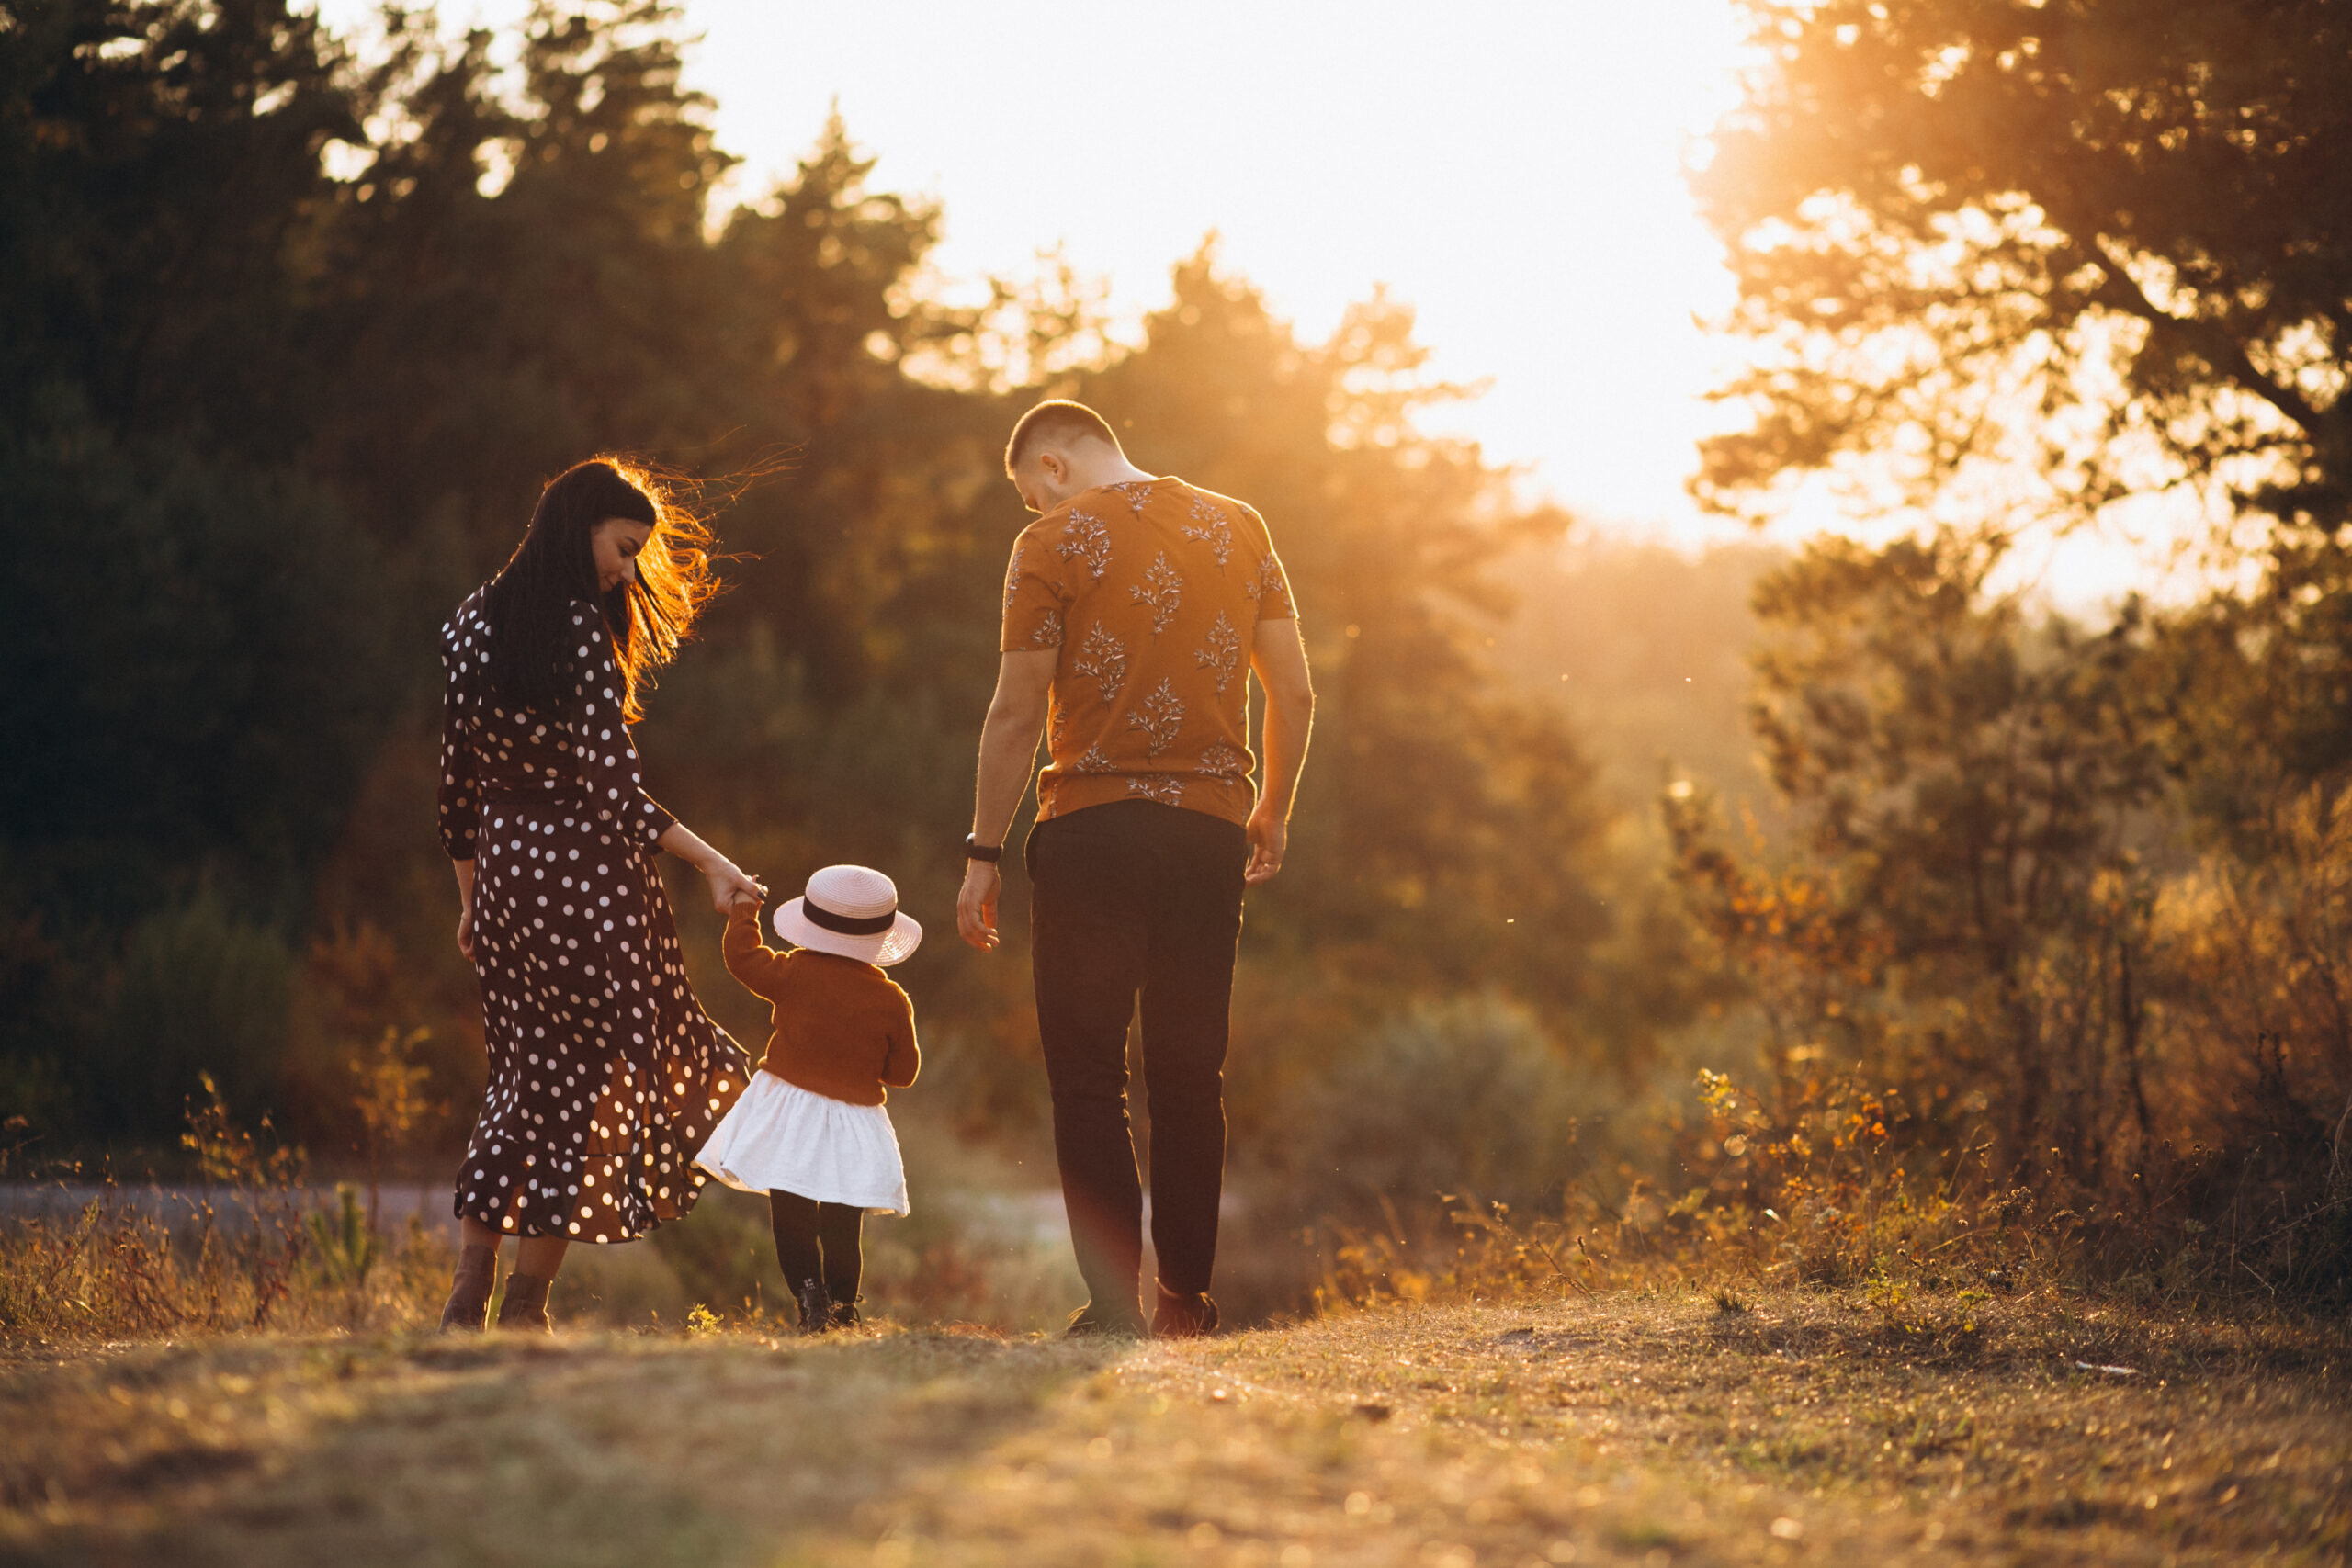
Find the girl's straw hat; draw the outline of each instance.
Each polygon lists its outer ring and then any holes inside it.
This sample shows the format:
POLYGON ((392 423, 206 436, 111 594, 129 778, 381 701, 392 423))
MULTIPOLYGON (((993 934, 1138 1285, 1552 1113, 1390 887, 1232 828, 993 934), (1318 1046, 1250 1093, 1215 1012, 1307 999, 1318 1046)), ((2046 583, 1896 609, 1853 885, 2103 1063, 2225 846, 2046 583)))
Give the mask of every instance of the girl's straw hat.
POLYGON ((779 937, 795 945, 883 966, 898 964, 915 953, 923 934, 918 922, 899 910, 895 885, 886 874, 861 865, 834 865, 819 870, 808 879, 805 895, 777 908, 773 921, 779 937))

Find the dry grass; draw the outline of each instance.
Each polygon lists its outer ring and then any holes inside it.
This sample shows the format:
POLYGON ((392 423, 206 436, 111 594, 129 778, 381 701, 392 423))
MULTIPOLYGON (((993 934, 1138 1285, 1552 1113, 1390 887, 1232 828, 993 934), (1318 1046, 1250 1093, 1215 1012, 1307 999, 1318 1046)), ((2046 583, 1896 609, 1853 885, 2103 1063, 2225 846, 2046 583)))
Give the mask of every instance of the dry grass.
POLYGON ((339 1189, 334 1206, 314 1207, 290 1189, 239 1189, 179 1205, 168 1220, 107 1192, 66 1217, 18 1219, 0 1226, 0 1336, 16 1344, 74 1344, 256 1329, 389 1331, 435 1322, 453 1256, 445 1241, 413 1224, 390 1235, 368 1224, 356 1191, 339 1189))
POLYGON ((1789 1292, 1748 1298, 1614 1292, 1550 1303, 1385 1308, 1192 1344, 1103 1347, 969 1334, 880 1331, 820 1346, 744 1334, 481 1340, 251 1337, 20 1359, 0 1387, 0 1555, 36 1563, 945 1564, 1521 1564, 1555 1562, 2344 1562, 2352 1531, 2352 1424, 2343 1328, 2233 1324, 2041 1297, 1968 1304, 1789 1292))

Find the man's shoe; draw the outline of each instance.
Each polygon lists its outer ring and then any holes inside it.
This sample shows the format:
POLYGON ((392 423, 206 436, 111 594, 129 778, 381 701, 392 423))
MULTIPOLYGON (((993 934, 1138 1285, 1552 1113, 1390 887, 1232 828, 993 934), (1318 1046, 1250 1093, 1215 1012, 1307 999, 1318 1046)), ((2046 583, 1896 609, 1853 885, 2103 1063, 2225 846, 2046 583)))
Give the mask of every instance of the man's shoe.
POLYGON ((1123 1310, 1115 1305, 1108 1307, 1091 1302, 1070 1316, 1066 1332, 1071 1337, 1097 1337, 1142 1338, 1146 1337, 1146 1327, 1139 1310, 1130 1306, 1123 1310))
POLYGON ((1216 1332, 1221 1317, 1215 1301, 1205 1292, 1177 1293, 1163 1286, 1159 1287, 1152 1327, 1153 1337, 1172 1338, 1204 1337, 1216 1332))
POLYGON ((804 1284, 796 1294, 800 1314, 800 1330, 805 1335, 819 1335, 829 1331, 834 1325, 834 1307, 821 1280, 812 1280, 804 1284))

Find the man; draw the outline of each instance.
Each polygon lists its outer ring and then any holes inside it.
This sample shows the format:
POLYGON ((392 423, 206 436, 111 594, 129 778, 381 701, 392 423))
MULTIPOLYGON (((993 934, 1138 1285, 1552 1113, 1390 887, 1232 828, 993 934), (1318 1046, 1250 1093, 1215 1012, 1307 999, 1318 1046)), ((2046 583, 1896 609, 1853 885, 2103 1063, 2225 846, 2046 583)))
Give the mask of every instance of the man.
POLYGON ((1018 537, 1006 576, 999 681, 985 725, 958 929, 983 952, 996 946, 1001 850, 1027 783, 1041 729, 1049 734, 1050 762, 1038 776, 1039 815, 1024 855, 1033 885, 1033 972, 1066 1209, 1090 1303, 1071 1318, 1072 1333, 1140 1333, 1141 1193, 1126 1107, 1126 1032, 1140 996, 1145 1085, 1152 1123, 1151 1194, 1159 1282, 1151 1332, 1176 1337, 1209 1333, 1218 1323, 1210 1288, 1227 1133, 1220 1089, 1243 890, 1277 874, 1311 723, 1313 694, 1288 583, 1261 518, 1244 503, 1136 468, 1093 410, 1058 400, 1035 406, 1015 425, 1005 469, 1036 519, 1018 537), (1263 790, 1253 795, 1247 718, 1248 671, 1265 691, 1263 790))

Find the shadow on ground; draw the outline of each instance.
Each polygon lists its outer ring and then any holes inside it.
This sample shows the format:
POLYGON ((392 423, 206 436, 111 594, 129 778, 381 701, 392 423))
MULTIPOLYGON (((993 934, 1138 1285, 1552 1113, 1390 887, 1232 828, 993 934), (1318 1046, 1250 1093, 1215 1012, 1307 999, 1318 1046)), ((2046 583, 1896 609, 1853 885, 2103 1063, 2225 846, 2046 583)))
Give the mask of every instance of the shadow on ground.
POLYGON ((1101 1370, 1115 1349, 913 1332, 804 1346, 790 1340, 581 1336, 552 1341, 230 1342, 107 1353, 65 1365, 19 1366, 7 1382, 0 1480, 9 1509, 0 1556, 25 1564, 770 1564, 787 1539, 830 1534, 911 1468, 954 1463, 1035 1422, 1056 1390, 1101 1370))

